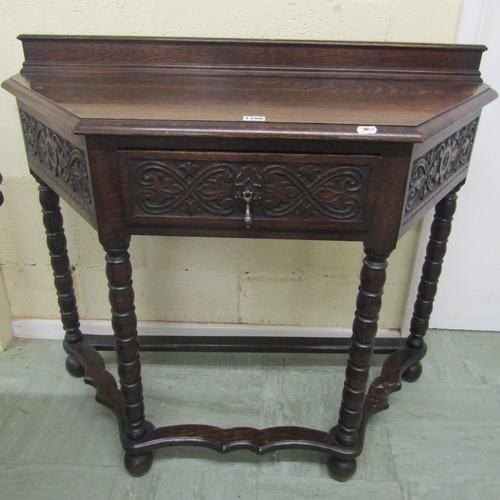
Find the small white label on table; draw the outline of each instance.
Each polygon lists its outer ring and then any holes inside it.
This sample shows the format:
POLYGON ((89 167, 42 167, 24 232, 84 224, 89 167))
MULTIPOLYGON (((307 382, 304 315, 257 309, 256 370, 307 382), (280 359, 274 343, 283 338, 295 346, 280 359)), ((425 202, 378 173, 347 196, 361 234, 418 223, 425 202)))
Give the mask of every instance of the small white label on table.
POLYGON ((258 121, 262 122, 267 120, 266 119, 265 116, 259 116, 249 115, 245 115, 247 116, 243 116, 243 121, 258 121))
POLYGON ((377 133, 377 127, 375 126, 370 126, 366 125, 364 126, 358 126, 357 129, 357 133, 361 135, 366 135, 373 134, 377 133))

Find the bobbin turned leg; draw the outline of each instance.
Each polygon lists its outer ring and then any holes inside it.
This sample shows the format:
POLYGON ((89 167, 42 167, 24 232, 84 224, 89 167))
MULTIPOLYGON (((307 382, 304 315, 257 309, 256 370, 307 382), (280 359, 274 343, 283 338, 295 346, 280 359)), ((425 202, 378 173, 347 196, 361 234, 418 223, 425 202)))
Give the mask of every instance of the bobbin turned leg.
MULTIPOLYGON (((39 198, 42 209, 47 245, 49 250, 60 311, 62 324, 65 331, 64 345, 66 350, 82 341, 82 334, 80 330, 79 318, 73 284, 67 248, 67 243, 63 226, 63 218, 61 213, 58 195, 40 179, 34 175, 35 179, 39 184, 39 198)), ((84 366, 75 358, 69 355, 66 360, 66 370, 75 377, 82 377, 85 371, 84 366)))
MULTIPOLYGON (((407 339, 407 346, 418 350, 425 349, 424 337, 428 329, 430 316, 432 312, 434 299, 437 291, 437 287, 447 246, 448 238, 451 232, 452 221, 456 207, 457 193, 461 185, 453 190, 436 205, 434 219, 432 223, 424 262, 412 319, 410 325, 410 333, 407 339)), ((406 369, 401 378, 407 382, 413 382, 419 379, 422 372, 422 366, 420 360, 418 362, 406 369)))
MULTIPOLYGON (((338 425, 332 429, 337 441, 344 447, 349 448, 359 445, 360 435, 360 428, 373 348, 374 340, 377 330, 378 315, 381 307, 381 298, 386 277, 387 255, 379 255, 368 249, 364 249, 366 254, 361 272, 359 292, 357 297, 355 318, 353 324, 353 330, 340 411, 338 425)), ((331 456, 328 461, 328 468, 331 476, 338 481, 347 481, 356 471, 356 459, 341 460, 331 456)))
MULTIPOLYGON (((112 247, 105 247, 106 253, 106 271, 109 287, 109 300, 111 305, 112 319, 112 325, 115 337, 115 348, 117 357, 120 386, 123 402, 124 431, 126 440, 132 443, 139 441, 145 437, 148 427, 144 414, 143 391, 141 377, 141 366, 139 356, 139 347, 137 337, 137 324, 134 303, 134 294, 131 277, 132 271, 128 250, 130 237, 116 243, 112 247)), ((127 451, 124 460, 127 469, 133 476, 140 476, 148 471, 152 463, 152 453, 149 451, 136 454, 127 451)))

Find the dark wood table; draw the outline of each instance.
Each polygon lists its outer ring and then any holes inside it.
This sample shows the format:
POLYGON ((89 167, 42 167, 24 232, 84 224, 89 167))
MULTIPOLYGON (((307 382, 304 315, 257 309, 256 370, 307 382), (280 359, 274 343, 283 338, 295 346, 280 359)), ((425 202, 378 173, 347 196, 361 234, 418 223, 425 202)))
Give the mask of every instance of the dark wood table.
MULTIPOLYGON (((401 388, 401 380, 416 381, 426 349, 424 341, 459 190, 466 178, 481 108, 496 98, 496 93, 481 81, 479 66, 484 46, 472 46, 141 38, 21 36, 25 55, 23 70, 2 85, 17 98, 30 170, 38 182, 44 222, 64 329, 68 371, 96 387, 98 401, 111 409, 117 416, 127 469, 134 475, 144 474, 152 464, 152 450, 163 446, 198 445, 224 452, 245 448, 261 454, 284 448, 305 448, 327 453, 329 471, 337 481, 353 476, 362 449, 366 424, 373 414, 388 407, 388 394, 401 388), (363 241, 365 251, 338 424, 328 431, 296 427, 222 429, 206 425, 182 425, 156 428, 145 419, 130 259, 127 251, 131 236, 143 234, 256 238, 277 238, 363 241), (60 196, 96 229, 105 253, 120 386, 106 369, 100 354, 81 333, 59 203, 60 196), (389 355, 380 376, 366 389, 389 255, 400 237, 434 206, 435 214, 409 335, 404 346, 389 355)), ((234 343, 233 348, 299 350, 308 346, 293 339, 279 343, 254 340, 234 343)), ((231 349, 231 345, 211 339, 185 348, 231 349)), ((156 347, 184 348, 169 338, 157 340, 156 347)))

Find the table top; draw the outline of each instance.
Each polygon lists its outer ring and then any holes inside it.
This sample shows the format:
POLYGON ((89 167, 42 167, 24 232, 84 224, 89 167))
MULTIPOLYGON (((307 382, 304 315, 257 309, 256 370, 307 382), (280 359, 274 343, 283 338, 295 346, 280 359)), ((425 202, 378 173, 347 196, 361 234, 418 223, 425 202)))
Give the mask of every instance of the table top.
POLYGON ((471 113, 495 98, 495 94, 480 78, 479 65, 484 46, 230 40, 94 37, 21 36, 26 57, 22 72, 3 83, 6 89, 19 96, 26 96, 52 103, 75 119, 73 132, 78 133, 169 135, 211 133, 245 137, 265 134, 284 137, 359 139, 358 126, 376 126, 377 133, 364 135, 363 140, 388 140, 404 142, 422 142, 442 128, 440 117, 460 107, 464 113, 471 113), (257 117, 265 122, 247 121, 243 117, 257 117))

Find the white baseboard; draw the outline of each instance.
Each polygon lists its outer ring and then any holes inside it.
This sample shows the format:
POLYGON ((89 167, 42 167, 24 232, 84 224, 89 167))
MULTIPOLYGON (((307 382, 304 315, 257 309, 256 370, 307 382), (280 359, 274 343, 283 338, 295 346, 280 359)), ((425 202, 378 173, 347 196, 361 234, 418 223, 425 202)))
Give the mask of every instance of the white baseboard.
MULTIPOLYGON (((139 335, 169 336, 251 336, 274 337, 292 337, 345 338, 351 336, 351 330, 320 327, 287 326, 261 325, 181 323, 155 322, 138 322, 138 329, 139 335)), ((47 339, 62 340, 65 335, 59 320, 35 319, 14 319, 12 323, 15 338, 36 339, 47 339)), ((110 322, 102 320, 81 320, 81 329, 83 333, 95 335, 113 335, 110 322)), ((376 336, 380 338, 400 338, 400 330, 388 330, 380 329, 376 336)))

